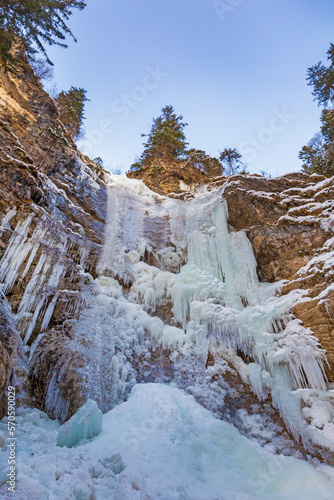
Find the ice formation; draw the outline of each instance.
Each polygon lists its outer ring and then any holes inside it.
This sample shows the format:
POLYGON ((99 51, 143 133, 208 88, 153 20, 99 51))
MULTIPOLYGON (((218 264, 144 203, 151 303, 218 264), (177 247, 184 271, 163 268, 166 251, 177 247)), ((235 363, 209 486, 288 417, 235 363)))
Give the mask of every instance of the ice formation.
POLYGON ((24 279, 29 272, 33 263, 37 258, 37 263, 21 301, 16 320, 24 338, 24 342, 28 343, 37 321, 41 322, 40 330, 44 331, 47 327, 52 316, 58 296, 58 285, 66 269, 63 259, 67 249, 67 240, 63 233, 50 225, 50 221, 45 216, 36 222, 35 228, 31 231, 31 226, 34 216, 30 215, 25 220, 18 222, 0 264, 0 279, 2 291, 6 293, 10 292, 17 281, 24 279), (50 229, 53 230, 50 235, 50 229))
POLYGON ((89 439, 100 434, 102 427, 102 413, 99 409, 95 401, 88 399, 88 401, 65 423, 59 428, 57 439, 57 445, 62 447, 65 446, 71 448, 83 439, 89 439))
MULTIPOLYGON (((56 226, 50 233, 50 220, 45 216, 32 215, 19 222, 12 233, 9 244, 0 264, 0 279, 3 293, 8 293, 21 280, 26 279, 27 285, 16 315, 16 322, 24 340, 31 365, 51 319, 60 293, 65 294, 67 311, 78 315, 65 348, 73 354, 59 361, 59 366, 48 378, 45 396, 45 408, 64 421, 70 407, 60 388, 60 381, 64 379, 72 356, 79 354, 83 362, 74 368, 82 378, 86 398, 93 399, 104 413, 126 400, 137 381, 138 365, 150 360, 157 348, 163 350, 178 372, 181 354, 184 362, 197 369, 196 358, 205 363, 209 352, 217 352, 221 361, 211 369, 223 373, 231 363, 261 402, 269 395, 296 439, 301 438, 307 448, 313 443, 334 449, 334 440, 330 439, 332 430, 334 390, 328 389, 324 373, 325 355, 312 331, 304 327, 291 313, 293 306, 302 299, 305 292, 299 290, 280 296, 281 283, 259 283, 256 271, 256 262, 251 245, 244 231, 235 232, 228 224, 228 207, 223 197, 224 186, 210 190, 202 188, 184 200, 161 196, 149 190, 142 182, 121 176, 108 176, 108 207, 105 242, 98 267, 98 276, 95 280, 84 268, 89 249, 82 247, 80 272, 87 284, 79 290, 59 290, 59 285, 66 271, 66 254, 71 243, 56 226)), ((212 410, 224 403, 224 389, 211 381, 191 387, 191 391, 198 399, 211 398, 209 406, 212 410)), ((173 379, 173 373, 164 373, 164 366, 153 381, 159 382, 173 379)), ((15 216, 15 212, 5 215, 0 230, 8 230, 9 221, 15 216)))
MULTIPOLYGON (((123 400, 135 382, 135 374, 125 354, 135 346, 135 350, 147 353, 147 341, 173 352, 195 350, 197 355, 204 358, 211 346, 218 345, 235 358, 240 352, 253 361, 249 364, 241 363, 242 376, 247 378, 254 392, 260 400, 270 394, 293 435, 307 446, 313 435, 303 417, 302 409, 309 390, 325 392, 327 388, 324 373, 325 356, 312 332, 301 325, 290 313, 292 308, 303 296, 304 292, 296 290, 285 296, 278 295, 282 284, 259 283, 256 272, 256 263, 251 245, 243 231, 235 232, 228 225, 228 208, 222 196, 223 187, 209 192, 204 188, 188 201, 162 197, 152 192, 141 182, 120 176, 110 176, 109 181, 109 203, 105 247, 99 264, 100 276, 95 285, 97 291, 90 308, 84 312, 76 328, 78 336, 85 336, 94 320, 92 335, 99 347, 99 354, 92 354, 94 368, 104 356, 105 345, 115 351, 112 365, 114 388, 109 394, 119 395, 119 401, 123 400), (155 314, 170 302, 172 306, 172 319, 166 324, 155 314)), ((88 395, 99 400, 97 390, 105 393, 104 383, 97 380, 100 376, 93 367, 93 389, 88 395)), ((106 404, 110 409, 117 401, 117 397, 106 404)))
MULTIPOLYGON (((302 461, 273 454, 241 436, 234 427, 217 419, 176 386, 185 387, 186 381, 180 382, 180 362, 197 370, 196 359, 205 361, 209 351, 217 353, 218 362, 208 372, 213 378, 188 388, 199 400, 204 399, 212 411, 224 402, 225 390, 213 381, 215 373, 226 373, 230 362, 261 402, 270 394, 291 432, 308 447, 313 443, 333 450, 334 391, 327 387, 324 372, 325 354, 311 330, 305 328, 291 314, 292 307, 303 298, 303 292, 297 290, 281 297, 279 293, 282 283, 259 283, 253 251, 245 232, 232 230, 228 224, 228 207, 223 197, 224 187, 209 191, 203 188, 184 200, 161 196, 151 191, 141 182, 121 176, 109 176, 107 221, 104 245, 95 281, 84 269, 89 250, 83 246, 80 256, 81 272, 87 283, 80 291, 59 290, 59 285, 66 272, 66 255, 72 243, 46 215, 34 214, 19 221, 13 231, 9 227, 17 211, 9 211, 2 220, 0 230, 11 232, 9 244, 0 264, 1 293, 9 293, 22 279, 28 282, 15 318, 31 364, 47 329, 60 294, 66 294, 68 310, 79 314, 66 348, 86 361, 75 368, 82 377, 88 401, 71 419, 61 426, 38 410, 19 409, 17 430, 20 443, 18 469, 20 498, 144 499, 157 498, 204 500, 271 500, 303 498, 331 499, 334 495, 334 477, 332 468, 321 466, 316 468, 302 461), (150 360, 156 349, 163 349, 175 365, 174 387, 158 384, 136 385, 139 363, 150 360)), ((69 407, 58 383, 66 376, 69 358, 59 360, 60 368, 51 374, 46 387, 45 408, 65 420, 69 407)), ((241 408, 238 415, 266 441, 271 429, 259 430, 257 420, 241 408)), ((6 466, 1 473, 0 491, 5 498, 6 466)), ((155 382, 174 378, 162 369, 155 382)), ((323 263, 315 258, 308 265, 315 268, 323 263)), ((5 449, 0 457, 5 463, 7 458, 5 449)), ((6 418, 0 428, 6 429, 6 418)))
MULTIPOLYGON (((232 425, 215 418, 212 413, 200 406, 193 397, 174 387, 158 384, 144 384, 135 386, 128 400, 104 415, 102 433, 89 441, 83 441, 71 448, 56 446, 60 423, 51 420, 42 412, 36 409, 22 408, 18 411, 17 434, 19 446, 17 467, 18 479, 15 495, 7 491, 6 482, 8 450, 0 450, 0 494, 2 499, 39 500, 77 499, 152 500, 158 498, 172 500, 295 500, 302 498, 306 500, 331 500, 334 495, 334 478, 333 469, 324 465, 313 466, 304 461, 289 457, 275 455, 241 435, 232 425)), ((0 423, 0 431, 5 435, 7 427, 7 418, 0 423)))

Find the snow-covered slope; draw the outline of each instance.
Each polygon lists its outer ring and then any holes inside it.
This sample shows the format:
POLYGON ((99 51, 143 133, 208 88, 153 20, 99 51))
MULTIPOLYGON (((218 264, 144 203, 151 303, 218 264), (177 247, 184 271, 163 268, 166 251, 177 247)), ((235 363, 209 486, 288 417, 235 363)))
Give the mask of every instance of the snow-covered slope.
MULTIPOLYGON (((303 461, 294 458, 276 455, 244 437, 230 424, 220 421, 196 402, 193 397, 174 387, 158 384, 135 385, 128 402, 123 403, 104 415, 102 433, 93 439, 80 441, 74 448, 56 446, 59 423, 52 421, 43 413, 37 410, 21 409, 18 418, 18 436, 20 448, 18 464, 19 480, 15 494, 6 491, 5 486, 0 487, 1 497, 5 499, 30 500, 87 499, 106 500, 153 500, 157 499, 182 500, 298 500, 302 497, 306 500, 331 500, 334 495, 334 474, 332 468, 324 465, 313 466, 303 461)), ((0 459, 4 466, 5 453, 1 452, 0 459)), ((0 481, 5 477, 3 468, 0 481)), ((0 426, 5 427, 6 420, 0 426)))

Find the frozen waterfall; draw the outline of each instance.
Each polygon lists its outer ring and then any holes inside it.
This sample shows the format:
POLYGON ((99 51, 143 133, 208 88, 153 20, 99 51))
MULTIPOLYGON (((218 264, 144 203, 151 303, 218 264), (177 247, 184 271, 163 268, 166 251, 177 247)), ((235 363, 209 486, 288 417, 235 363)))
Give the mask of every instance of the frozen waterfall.
POLYGON ((291 309, 303 295, 302 291, 295 291, 283 296, 278 295, 282 283, 259 283, 256 271, 256 263, 251 245, 244 231, 235 232, 228 224, 228 207, 222 196, 222 188, 211 191, 202 188, 191 199, 185 200, 161 196, 149 190, 142 182, 121 176, 110 176, 107 226, 105 243, 99 266, 100 277, 96 281, 94 298, 90 301, 91 307, 83 313, 77 327, 79 335, 92 335, 91 376, 87 376, 87 384, 92 386, 88 396, 98 400, 105 411, 126 397, 135 382, 136 375, 127 351, 134 349, 139 356, 150 356, 149 350, 156 345, 168 351, 173 360, 173 352, 192 353, 204 359, 212 347, 218 346, 239 371, 241 377, 249 382, 254 393, 262 401, 269 393, 295 438, 301 437, 307 447, 313 435, 303 417, 302 409, 311 394, 321 394, 327 390, 324 372, 325 354, 311 331, 303 327, 291 314, 291 309), (99 398, 97 391, 106 392, 106 380, 98 381, 100 370, 109 381, 109 401, 99 398), (109 355, 104 355, 107 347, 113 351, 110 375, 107 366, 109 355), (171 315, 160 312, 169 305, 171 315))
MULTIPOLYGON (((228 208, 223 196, 223 187, 210 190, 203 188, 184 197, 159 195, 149 190, 141 181, 111 175, 105 180, 108 184, 108 208, 105 238, 95 279, 84 267, 89 249, 82 246, 75 269, 82 279, 77 290, 58 290, 68 266, 67 256, 71 243, 56 226, 48 233, 52 220, 34 214, 18 222, 13 232, 7 224, 16 214, 12 209, 4 216, 0 230, 11 232, 8 246, 0 264, 1 294, 10 293, 18 283, 27 283, 14 315, 6 304, 14 328, 21 333, 29 363, 32 368, 57 304, 65 295, 64 308, 72 314, 70 334, 62 348, 45 387, 45 409, 63 422, 68 414, 70 403, 59 386, 69 372, 79 378, 86 403, 63 427, 38 409, 20 408, 18 412, 19 468, 19 492, 23 498, 50 498, 115 499, 235 500, 300 498, 301 486, 305 498, 331 499, 334 494, 333 468, 325 466, 316 467, 294 458, 275 455, 290 438, 281 436, 281 447, 272 444, 272 428, 264 426, 261 414, 249 415, 241 402, 236 412, 254 431, 253 435, 263 446, 241 435, 235 427, 219 419, 229 387, 228 375, 233 372, 260 405, 273 403, 296 440, 300 440, 309 451, 315 444, 334 451, 333 390, 327 387, 324 368, 326 357, 312 331, 304 327, 290 312, 305 293, 300 289, 280 296, 283 283, 259 283, 252 247, 244 231, 235 231, 228 225, 228 208)), ((4 492, 7 454, 4 447, 0 455, 0 494, 4 492)), ((6 431, 6 417, 0 424, 0 433, 6 431)), ((232 386, 231 395, 236 394, 236 408, 240 394, 232 386)))
MULTIPOLYGON (((126 398, 138 379, 138 366, 149 360, 156 349, 163 349, 172 366, 178 354, 205 361, 211 349, 219 349, 222 357, 234 366, 243 381, 247 381, 260 401, 271 395, 273 402, 296 439, 301 438, 307 448, 312 441, 318 444, 328 443, 328 432, 308 424, 310 407, 320 399, 330 400, 324 373, 325 356, 312 332, 304 327, 291 314, 292 307, 302 298, 304 292, 296 290, 280 297, 279 291, 282 283, 259 283, 253 251, 244 231, 235 232, 228 224, 228 207, 222 196, 224 187, 209 190, 202 188, 183 199, 162 196, 153 192, 140 181, 121 176, 110 176, 106 179, 108 186, 108 202, 105 241, 98 267, 98 278, 94 280, 83 268, 88 249, 82 246, 79 273, 88 284, 79 291, 59 290, 58 286, 66 271, 69 242, 59 228, 45 214, 38 218, 34 213, 18 223, 11 236, 0 265, 1 290, 9 293, 17 283, 29 278, 15 317, 31 364, 52 317, 57 301, 66 296, 64 307, 79 318, 67 347, 85 360, 76 368, 83 380, 87 397, 96 400, 104 413, 126 398)), ((58 383, 67 369, 68 359, 59 361, 59 372, 54 372, 48 383, 45 399, 46 408, 63 420, 70 406, 59 390, 58 383)), ((2 231, 9 231, 8 225, 16 210, 10 210, 4 217, 1 225, 2 231)), ((163 366, 158 379, 144 377, 140 380, 165 381, 174 378, 170 373, 166 379, 163 366)), ((334 437, 330 445, 334 448, 334 437)))

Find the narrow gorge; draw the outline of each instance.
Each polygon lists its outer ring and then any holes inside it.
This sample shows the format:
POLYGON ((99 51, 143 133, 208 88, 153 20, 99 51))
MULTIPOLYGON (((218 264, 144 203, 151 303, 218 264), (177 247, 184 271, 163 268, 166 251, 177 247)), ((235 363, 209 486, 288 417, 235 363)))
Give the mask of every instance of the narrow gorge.
POLYGON ((18 78, 0 73, 0 283, 1 459, 0 492, 3 498, 13 498, 7 490, 6 414, 8 387, 15 387, 17 398, 18 476, 16 499, 153 499, 204 500, 298 499, 302 487, 305 500, 334 498, 334 178, 296 173, 273 178, 247 174, 212 178, 204 177, 194 166, 161 160, 158 164, 127 175, 110 175, 80 152, 58 118, 57 109, 28 66, 18 78))

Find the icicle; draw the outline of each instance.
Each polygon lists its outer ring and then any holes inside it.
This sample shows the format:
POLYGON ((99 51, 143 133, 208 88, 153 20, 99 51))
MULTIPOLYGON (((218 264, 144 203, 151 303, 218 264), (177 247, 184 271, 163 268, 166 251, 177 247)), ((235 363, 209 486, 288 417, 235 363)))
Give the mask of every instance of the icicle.
POLYGON ((31 268, 35 264, 34 271, 25 290, 18 310, 17 321, 26 342, 28 342, 37 322, 40 321, 44 306, 48 297, 52 297, 48 307, 46 317, 42 324, 45 329, 50 320, 55 304, 56 291, 60 280, 65 273, 65 266, 62 260, 66 250, 66 237, 59 232, 55 232, 50 238, 50 229, 47 217, 37 221, 36 226, 29 238, 28 234, 33 218, 32 214, 23 221, 19 221, 14 231, 0 265, 0 280, 3 284, 3 293, 8 293, 19 278, 23 280, 28 274, 31 268))
POLYGON ((262 379, 262 369, 260 365, 256 363, 251 363, 248 365, 250 380, 250 382, 252 389, 260 401, 262 401, 266 396, 266 391, 264 391, 262 379))
POLYGON ((81 247, 80 252, 80 265, 84 270, 89 255, 90 249, 87 247, 81 247))
POLYGON ((62 395, 59 385, 59 382, 62 378, 62 368, 54 367, 51 377, 48 381, 47 386, 45 398, 45 405, 46 411, 50 414, 52 414, 62 422, 66 419, 70 405, 70 401, 65 399, 62 395))
POLYGON ((14 209, 9 209, 4 215, 1 221, 0 230, 0 234, 1 234, 3 230, 7 229, 10 227, 10 223, 13 218, 16 215, 17 211, 15 207, 14 209))
POLYGON ((30 215, 26 220, 18 222, 5 253, 0 263, 0 280, 3 284, 3 289, 4 293, 8 293, 11 290, 17 279, 21 265, 24 262, 32 247, 32 244, 29 240, 27 243, 27 237, 30 225, 34 216, 30 215))

